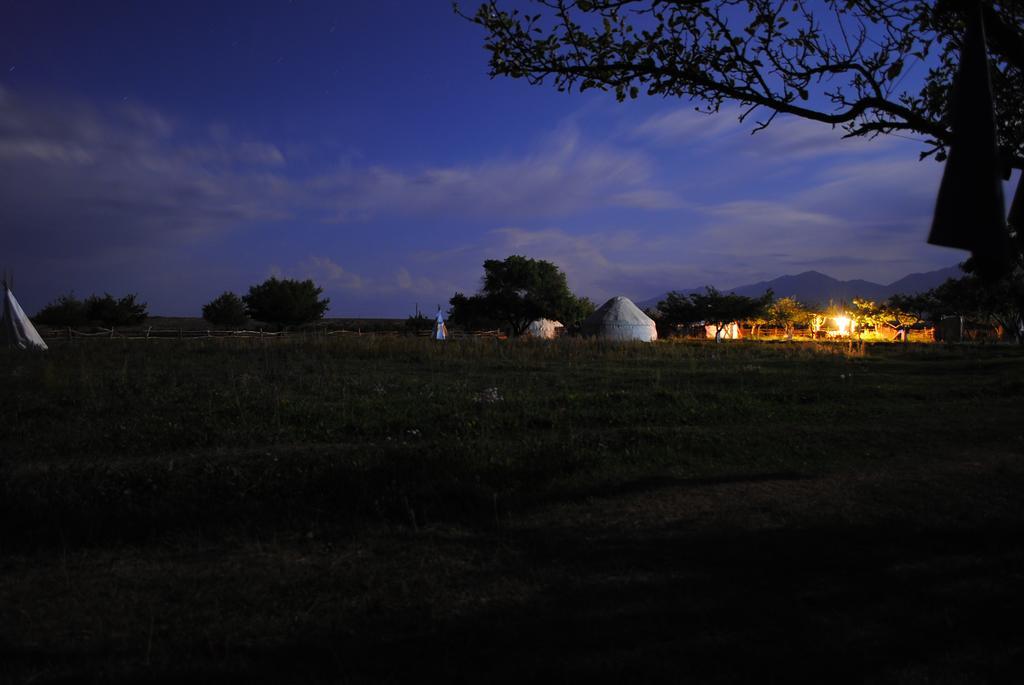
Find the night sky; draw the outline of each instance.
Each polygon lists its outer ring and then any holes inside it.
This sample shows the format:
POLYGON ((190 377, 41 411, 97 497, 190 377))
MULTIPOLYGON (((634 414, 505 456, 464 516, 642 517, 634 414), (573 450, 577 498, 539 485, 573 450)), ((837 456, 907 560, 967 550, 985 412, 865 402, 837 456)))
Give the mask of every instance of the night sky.
POLYGON ((696 113, 686 101, 649 98, 618 104, 610 93, 567 94, 509 79, 489 80, 482 29, 454 15, 448 0, 350 0, 346 2, 65 2, 1 0, 0 33, 0 264, 15 273, 18 298, 30 314, 62 293, 138 293, 153 314, 199 316, 201 305, 227 289, 240 293, 270 275, 316 279, 331 299, 330 316, 405 316, 478 288, 483 259, 519 254, 552 261, 564 268, 573 290, 598 302, 618 293, 640 300, 671 289, 713 284, 724 288, 815 268, 836 277, 890 282, 907 274, 953 265, 967 255, 924 244, 942 165, 916 159, 923 146, 913 139, 846 140, 828 126, 784 117, 754 137, 732 107, 713 117, 696 113))

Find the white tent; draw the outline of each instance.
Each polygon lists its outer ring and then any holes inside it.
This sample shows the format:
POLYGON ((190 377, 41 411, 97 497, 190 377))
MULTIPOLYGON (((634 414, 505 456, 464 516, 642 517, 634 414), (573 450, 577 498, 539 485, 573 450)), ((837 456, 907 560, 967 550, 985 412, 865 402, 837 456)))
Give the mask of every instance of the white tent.
POLYGON ((22 349, 29 349, 48 350, 47 346, 17 301, 13 293, 4 281, 3 285, 4 295, 2 320, 0 318, 0 329, 2 329, 6 345, 22 349))
POLYGON ((724 326, 719 334, 717 324, 706 324, 705 329, 707 338, 720 340, 727 339, 741 339, 741 331, 738 322, 733 321, 724 326))
POLYGON ((531 322, 524 333, 527 336, 543 339, 553 339, 557 337, 564 328, 564 325, 560 322, 544 318, 531 322))
POLYGON ((433 331, 432 338, 438 340, 447 340, 448 334, 443 314, 440 308, 437 313, 433 331))
POLYGON ((611 340, 629 340, 652 341, 657 340, 656 323, 626 297, 618 296, 606 302, 581 324, 581 334, 611 340))

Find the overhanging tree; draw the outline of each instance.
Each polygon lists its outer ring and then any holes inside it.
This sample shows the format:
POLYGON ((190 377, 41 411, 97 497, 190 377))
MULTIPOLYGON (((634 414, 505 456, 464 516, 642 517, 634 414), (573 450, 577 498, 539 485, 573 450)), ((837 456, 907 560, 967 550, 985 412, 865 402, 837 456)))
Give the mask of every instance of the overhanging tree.
POLYGON ((715 325, 716 329, 715 340, 720 341, 722 332, 730 323, 744 321, 763 316, 773 299, 773 293, 769 289, 761 298, 752 298, 732 293, 724 294, 713 287, 707 286, 704 293, 695 293, 688 295, 677 292, 670 292, 665 300, 659 302, 658 309, 667 322, 682 324, 702 322, 715 325))
POLYGON ((809 314, 808 308, 793 297, 785 297, 774 301, 766 307, 766 318, 769 323, 784 330, 787 339, 792 339, 796 324, 807 318, 809 314))
POLYGON ((57 326, 76 326, 91 322, 109 327, 132 325, 144 322, 148 317, 147 303, 136 301, 137 294, 130 294, 118 299, 106 292, 102 296, 94 294, 81 301, 74 297, 73 293, 61 296, 44 307, 34 318, 35 323, 57 326))
POLYGON ((659 336, 663 335, 663 331, 667 334, 681 325, 685 326, 697 323, 703 320, 703 313, 698 311, 689 295, 676 291, 672 291, 666 294, 666 299, 658 302, 657 307, 658 316, 655 320, 661 326, 663 330, 659 330, 659 336))
POLYGON ((203 318, 214 325, 233 326, 241 326, 248 320, 245 305, 241 298, 233 292, 226 291, 202 307, 203 318))
MULTIPOLYGON (((479 6, 471 19, 485 29, 491 76, 522 78, 533 84, 551 82, 559 91, 596 89, 613 92, 619 100, 645 95, 683 98, 695 102, 698 109, 714 113, 727 101, 741 106, 741 121, 754 114, 758 130, 768 125, 780 113, 841 127, 848 137, 904 132, 919 134, 926 140, 922 155, 943 158, 952 140, 949 111, 950 87, 957 67, 966 14, 974 4, 965 0, 554 0, 533 0, 537 12, 505 9, 502 0, 492 0, 479 6), (914 69, 923 76, 908 75, 914 69)), ((1009 165, 1024 169, 1024 13, 1024 0, 982 1, 1001 148, 1009 165)))
POLYGON ((959 278, 949 279, 926 293, 932 304, 932 317, 937 320, 944 316, 960 317, 961 327, 966 320, 990 325, 1002 329, 1004 334, 1011 336, 1020 344, 1024 345, 1024 234, 1011 222, 1010 238, 1015 247, 1013 268, 998 278, 983 278, 977 273, 973 258, 960 265, 966 274, 959 278))
POLYGON ((870 327, 877 333, 880 326, 887 326, 884 314, 881 307, 875 301, 856 297, 852 300, 853 308, 847 313, 858 329, 862 332, 864 328, 870 327))
POLYGON ((262 283, 250 287, 248 294, 242 297, 247 313, 252 319, 273 324, 280 328, 299 325, 322 319, 329 305, 330 299, 320 299, 323 289, 319 287, 311 280, 280 279, 272 277, 262 283))
MULTIPOLYGON (((1024 197, 1019 189, 1009 216, 1012 267, 997 278, 980 278, 975 260, 971 258, 961 265, 968 274, 965 278, 968 282, 967 287, 976 291, 982 309, 988 313, 1007 333, 1012 335, 1018 343, 1024 345, 1024 197)), ((1024 173, 1020 183, 1024 187, 1024 173)))
POLYGON ((968 277, 950 278, 928 292, 934 303, 933 317, 938 319, 944 316, 954 316, 962 319, 976 319, 982 317, 982 303, 983 297, 976 279, 968 277))
POLYGON ((774 298, 771 290, 766 291, 760 298, 753 298, 732 293, 723 294, 713 287, 707 286, 704 293, 695 293, 690 296, 696 310, 702 313, 704 320, 716 325, 715 341, 720 341, 722 332, 726 326, 733 322, 740 322, 753 318, 762 316, 774 298))
POLYGON ((1003 330, 1004 334, 1008 336, 1019 344, 1024 346, 1024 299, 1021 292, 1022 284, 1020 280, 1014 281, 1003 279, 991 284, 985 283, 982 292, 982 307, 1003 330))
POLYGON ((83 302, 87 320, 99 323, 108 327, 133 325, 141 323, 148 317, 147 303, 136 301, 137 294, 129 294, 121 298, 114 298, 110 293, 106 293, 102 296, 93 294, 83 302))
POLYGON ((449 320, 458 325, 470 327, 493 322, 508 326, 513 336, 521 335, 532 321, 542 318, 554 319, 568 325, 578 322, 593 311, 593 305, 588 299, 576 297, 569 289, 565 275, 556 265, 546 261, 514 255, 502 260, 486 260, 483 265, 485 271, 481 291, 469 297, 457 292, 450 300, 449 320))
MULTIPOLYGON (((985 322, 1002 329, 1004 334, 1013 338, 1019 344, 1024 345, 1024 268, 1019 262, 1013 272, 998 279, 983 279, 971 272, 959 279, 950 279, 928 293, 936 303, 937 312, 942 313, 985 322)), ((970 269, 970 260, 964 266, 970 269)))
POLYGON ((989 315, 983 312, 983 296, 979 280, 970 276, 951 278, 927 292, 933 303, 932 318, 936 325, 936 339, 959 341, 963 338, 966 321, 989 323, 989 315), (951 317, 956 319, 956 327, 953 332, 941 321, 951 317))
POLYGON ((935 303, 929 292, 915 295, 894 295, 880 304, 870 300, 854 298, 853 302, 854 308, 850 315, 860 328, 871 326, 877 331, 881 326, 893 330, 894 339, 899 339, 905 342, 908 340, 908 332, 914 326, 928 319, 935 307, 935 303))
POLYGON ((897 334, 904 342, 908 341, 910 329, 930 317, 935 308, 935 302, 928 293, 921 293, 913 295, 894 294, 885 301, 880 309, 883 323, 895 330, 897 334))
POLYGON ((73 292, 60 296, 55 300, 42 308, 32 320, 37 324, 56 326, 66 326, 70 327, 82 325, 88 322, 88 317, 85 305, 82 301, 75 298, 73 292))

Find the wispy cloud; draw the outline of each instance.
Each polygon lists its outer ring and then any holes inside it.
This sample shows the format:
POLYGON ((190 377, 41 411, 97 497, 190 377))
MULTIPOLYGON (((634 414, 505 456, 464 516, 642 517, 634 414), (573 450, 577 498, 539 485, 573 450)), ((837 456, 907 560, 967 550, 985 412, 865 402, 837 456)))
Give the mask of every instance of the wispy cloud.
POLYGON ((607 199, 609 205, 646 210, 665 210, 678 209, 691 205, 683 200, 675 193, 669 191, 648 189, 640 189, 631 191, 612 193, 607 199))
POLYGON ((712 139, 735 128, 737 124, 737 113, 727 110, 712 114, 697 111, 691 107, 682 107, 675 110, 654 115, 641 122, 632 129, 631 137, 635 139, 649 139, 664 143, 692 143, 712 139))
POLYGON ((324 290, 325 294, 341 301, 363 300, 370 301, 381 298, 396 298, 411 301, 418 300, 425 301, 434 300, 446 302, 460 286, 457 282, 442 276, 429 277, 420 272, 413 272, 408 267, 400 265, 390 270, 369 272, 356 272, 327 256, 311 255, 299 262, 289 265, 273 264, 268 269, 266 274, 282 278, 311 279, 324 290))
POLYGON ((844 157, 774 199, 738 199, 687 206, 686 216, 641 229, 603 229, 507 227, 490 231, 475 246, 440 252, 442 264, 478 263, 480 259, 518 253, 555 262, 567 272, 573 289, 598 299, 621 293, 644 299, 670 288, 692 287, 707 284, 729 287, 810 269, 827 269, 830 274, 842 278, 865 278, 887 283, 908 273, 949 266, 960 258, 957 253, 924 245, 932 199, 940 167, 919 164, 911 154, 844 157))
POLYGON ((320 256, 311 256, 297 266, 296 270, 303 278, 307 278, 330 290, 361 290, 367 285, 365 277, 348 270, 328 257, 320 256))
POLYGON ((289 216, 286 182, 251 168, 257 156, 263 165, 275 157, 270 145, 208 141, 183 141, 176 137, 174 123, 153 110, 139 107, 100 108, 74 100, 56 103, 28 100, 5 91, 0 98, 0 173, 6 181, 0 185, 0 200, 16 248, 21 254, 77 257, 135 246, 170 245, 216 233, 241 223, 278 220, 289 216))
POLYGON ((313 185, 317 192, 336 198, 334 219, 340 222, 367 220, 380 215, 431 216, 439 215, 478 218, 516 218, 561 215, 602 207, 613 206, 658 210, 677 207, 681 202, 671 191, 657 186, 652 180, 655 175, 650 160, 636 152, 583 141, 579 132, 571 128, 564 128, 540 144, 535 152, 514 158, 489 160, 471 165, 427 168, 412 172, 378 166, 367 169, 349 169, 315 179, 313 185))
POLYGON ((819 157, 873 153, 892 147, 894 139, 890 137, 868 138, 844 138, 842 130, 829 125, 793 116, 778 115, 767 128, 757 130, 757 112, 743 122, 739 121, 743 109, 735 106, 723 106, 719 112, 710 114, 685 107, 650 117, 631 129, 627 136, 630 140, 655 142, 661 145, 712 147, 735 158, 754 156, 778 162, 793 161, 819 157))
POLYGON ((907 270, 945 267, 959 258, 956 252, 925 246, 933 192, 940 168, 922 165, 911 159, 883 158, 837 165, 824 172, 821 182, 800 188, 774 201, 735 201, 705 207, 706 221, 692 240, 697 253, 709 260, 722 262, 732 255, 759 255, 759 262, 777 275, 797 269, 832 267, 831 274, 838 277, 875 279, 884 282, 904 275, 907 270))
POLYGON ((145 107, 101 107, 82 101, 40 101, 1 91, 0 100, 0 199, 23 253, 76 256, 134 246, 174 245, 216 236, 238 227, 301 218, 315 223, 372 221, 384 217, 506 220, 564 215, 609 206, 659 211, 679 207, 680 201, 671 191, 655 183, 652 162, 639 152, 588 142, 572 126, 558 130, 519 157, 484 159, 475 163, 408 170, 381 165, 365 167, 350 162, 303 173, 290 168, 286 157, 277 144, 233 135, 224 125, 198 130, 177 125, 170 117, 145 107))
POLYGON ((277 274, 317 280, 336 303, 371 311, 404 311, 413 302, 446 302, 453 292, 477 289, 484 259, 520 254, 556 262, 567 272, 573 289, 600 300, 620 293, 642 299, 670 288, 715 284, 725 287, 811 268, 830 268, 831 275, 885 280, 955 262, 961 254, 922 246, 940 166, 917 162, 913 144, 898 140, 846 141, 827 126, 783 118, 752 138, 729 111, 710 117, 683 109, 651 118, 618 137, 602 138, 569 125, 523 145, 518 153, 443 165, 422 161, 422 166, 368 165, 359 156, 328 161, 298 147, 280 145, 217 126, 187 125, 151 108, 97 105, 68 99, 49 101, 0 90, 0 210, 9 259, 37 271, 73 268, 104 284, 105 274, 122 268, 178 297, 178 278, 166 269, 218 269, 249 248, 249 235, 288 231, 287 239, 274 237, 275 258, 249 249, 250 270, 229 274, 234 284, 264 276, 268 258, 279 262, 277 274), (205 266, 194 265, 187 252, 211 245, 205 266), (356 256, 342 247, 349 238, 366 249, 356 256), (771 174, 785 178, 774 186, 764 180, 771 174), (369 254, 387 244, 387 256, 369 254), (681 165, 675 146, 687 153, 681 165))
MULTIPOLYGON (((700 200, 700 214, 688 223, 689 237, 681 261, 692 266, 701 263, 716 265, 724 285, 811 268, 829 268, 835 277, 889 280, 903 276, 907 269, 925 270, 949 265, 963 254, 924 245, 941 166, 917 160, 918 142, 894 136, 844 139, 841 129, 794 117, 779 116, 765 129, 750 136, 753 122, 738 123, 739 108, 727 107, 711 116, 682 108, 650 118, 629 131, 629 139, 684 149, 694 167, 706 169, 706 177, 731 180, 731 187, 705 186, 720 191, 717 198, 700 200)), ((691 171, 687 178, 703 179, 691 171)))

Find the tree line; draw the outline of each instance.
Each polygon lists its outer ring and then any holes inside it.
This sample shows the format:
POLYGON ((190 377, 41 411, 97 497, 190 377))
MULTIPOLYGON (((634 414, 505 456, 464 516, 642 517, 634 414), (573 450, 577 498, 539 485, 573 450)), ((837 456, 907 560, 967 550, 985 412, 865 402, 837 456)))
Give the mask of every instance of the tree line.
MULTIPOLYGON (((778 298, 769 290, 759 297, 748 297, 707 287, 701 292, 670 292, 648 315, 655 320, 662 338, 694 325, 713 326, 718 339, 733 322, 747 326, 756 336, 760 327, 773 327, 791 338, 798 328, 821 331, 829 318, 843 316, 862 328, 886 329, 905 341, 910 330, 928 322, 937 322, 946 317, 960 317, 962 321, 1000 329, 1024 345, 1024 270, 1020 269, 995 281, 977 276, 969 259, 963 266, 965 275, 922 293, 894 295, 880 302, 855 297, 843 311, 827 311, 791 297, 778 298)), ((521 335, 533 320, 544 318, 560 321, 570 330, 595 310, 593 302, 570 291, 565 274, 553 263, 515 255, 502 260, 485 260, 480 291, 470 296, 457 292, 450 300, 448 324, 468 329, 503 328, 513 336, 521 335)), ((433 320, 421 316, 424 328, 433 320)))
POLYGON ((717 338, 733 321, 746 326, 755 334, 761 325, 780 329, 791 339, 798 327, 818 331, 824 327, 828 318, 843 316, 861 328, 888 328, 895 337, 906 340, 911 329, 929 323, 936 323, 947 317, 958 317, 960 321, 999 330, 1019 344, 1024 344, 1024 302, 1018 293, 1021 283, 1009 278, 993 281, 969 273, 960 278, 951 278, 935 288, 917 294, 895 294, 881 302, 855 297, 843 311, 829 311, 802 303, 791 297, 776 298, 770 290, 760 297, 754 298, 719 291, 709 286, 703 293, 670 292, 650 314, 658 322, 660 335, 669 335, 683 327, 699 324, 715 326, 717 338))
MULTIPOLYGON (((241 296, 227 290, 202 307, 202 317, 212 325, 234 327, 257 321, 282 329, 322 319, 329 305, 330 299, 320 297, 324 291, 311 280, 280 279, 272 277, 259 284, 251 286, 247 294, 241 296)), ((142 324, 149 316, 147 303, 138 301, 138 294, 129 294, 117 299, 112 294, 92 295, 82 300, 70 293, 61 296, 41 309, 33 319, 37 324, 64 327, 95 325, 118 327, 142 324)))
MULTIPOLYGON (((748 297, 707 287, 701 292, 670 292, 648 315, 655 320, 661 337, 667 337, 693 325, 714 326, 716 339, 734 322, 747 327, 756 335, 760 327, 774 327, 791 339, 798 328, 818 331, 824 328, 829 318, 842 315, 862 328, 886 328, 905 341, 911 328, 951 316, 983 326, 998 327, 1024 345, 1024 269, 1018 269, 998 280, 984 279, 974 273, 970 259, 963 266, 965 275, 922 293, 894 295, 880 302, 855 297, 844 310, 828 312, 790 297, 777 298, 771 290, 758 297, 748 297)), ((485 260, 480 290, 471 296, 456 292, 450 300, 448 324, 468 329, 503 328, 513 336, 521 335, 532 321, 543 318, 558 320, 570 330, 595 310, 594 303, 587 298, 575 295, 569 288, 565 274, 554 264, 513 254, 504 260, 485 260)), ((433 320, 422 316, 424 327, 433 320)))
POLYGON ((138 301, 137 294, 129 294, 117 299, 107 292, 102 295, 93 294, 83 300, 76 298, 72 292, 61 296, 41 309, 33 319, 36 324, 65 327, 72 327, 90 324, 97 324, 109 327, 136 325, 145 321, 148 316, 147 303, 138 301))
MULTIPOLYGON (((512 337, 523 334, 532 321, 545 318, 560 321, 570 330, 595 310, 594 302, 571 291, 564 273, 554 263, 513 255, 503 260, 485 260, 480 291, 468 296, 458 291, 452 296, 446 318, 449 325, 470 329, 506 329, 512 337)), ((920 294, 895 294, 881 303, 855 297, 843 314, 861 327, 886 328, 905 340, 910 330, 927 322, 936 322, 946 317, 959 317, 961 321, 999 328, 1024 345, 1024 269, 995 281, 972 274, 970 261, 964 264, 966 274, 920 294)), ((716 338, 734 321, 748 327, 755 335, 761 326, 775 327, 791 338, 798 327, 820 330, 835 312, 826 312, 790 297, 778 298, 769 290, 756 299, 707 287, 703 292, 670 292, 649 314, 656 322, 663 338, 691 325, 714 325, 716 338)), ((322 320, 330 301, 313 281, 270 277, 241 296, 227 290, 202 307, 202 317, 213 325, 235 327, 256 321, 283 329, 322 320)), ((118 299, 107 293, 79 300, 69 293, 54 300, 33 317, 36 323, 60 327, 97 324, 109 327, 141 324, 148 317, 147 304, 132 293, 118 299)), ((434 318, 418 314, 405 322, 408 329, 430 328, 434 318)))
POLYGON ((259 321, 271 324, 281 329, 301 325, 323 319, 330 302, 329 298, 320 298, 323 289, 310 280, 279 279, 272 277, 261 283, 250 287, 248 294, 241 296, 227 290, 202 308, 203 318, 216 325, 239 326, 249 321, 259 321))

